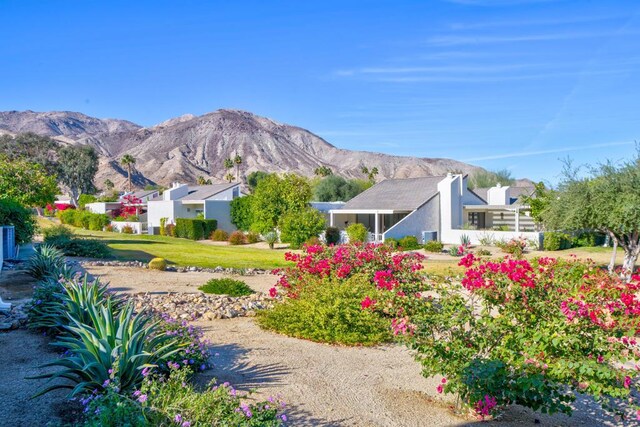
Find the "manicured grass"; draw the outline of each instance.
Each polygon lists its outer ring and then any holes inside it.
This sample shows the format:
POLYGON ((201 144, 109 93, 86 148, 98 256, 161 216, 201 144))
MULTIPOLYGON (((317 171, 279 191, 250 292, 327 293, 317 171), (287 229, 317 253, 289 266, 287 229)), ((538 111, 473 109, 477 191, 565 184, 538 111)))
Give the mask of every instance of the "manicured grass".
MULTIPOLYGON (((219 246, 209 245, 189 240, 163 236, 133 235, 99 231, 92 231, 70 227, 78 236, 89 237, 105 242, 111 249, 114 257, 119 260, 134 260, 147 262, 156 257, 165 258, 169 264, 181 266, 194 266, 212 268, 219 266, 226 268, 255 268, 270 269, 284 267, 292 264, 284 260, 284 251, 280 250, 261 249, 239 246, 219 246)), ((38 221, 40 227, 44 228, 56 224, 41 217, 38 221)))
POLYGON ((212 294, 233 296, 233 297, 249 295, 255 293, 252 289, 242 281, 228 278, 223 278, 219 279, 211 279, 206 284, 199 287, 198 289, 205 293, 212 294))

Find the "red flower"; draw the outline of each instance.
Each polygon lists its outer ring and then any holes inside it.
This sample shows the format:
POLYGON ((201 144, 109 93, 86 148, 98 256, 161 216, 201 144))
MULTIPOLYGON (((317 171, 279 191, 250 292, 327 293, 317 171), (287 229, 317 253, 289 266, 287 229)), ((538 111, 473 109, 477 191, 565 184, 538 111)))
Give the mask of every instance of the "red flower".
POLYGON ((274 298, 275 297, 277 296, 277 289, 274 287, 273 287, 269 289, 269 293, 270 297, 274 298))
POLYGON ((372 307, 376 302, 377 301, 373 300, 368 296, 366 296, 364 300, 362 300, 361 304, 361 308, 364 310, 372 307))

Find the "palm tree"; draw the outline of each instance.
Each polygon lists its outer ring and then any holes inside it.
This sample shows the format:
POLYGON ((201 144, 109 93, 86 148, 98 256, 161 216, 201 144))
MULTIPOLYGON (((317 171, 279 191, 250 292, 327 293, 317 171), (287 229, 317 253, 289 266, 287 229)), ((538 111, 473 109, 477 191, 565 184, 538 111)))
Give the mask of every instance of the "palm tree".
POLYGON ((136 163, 136 159, 131 155, 130 154, 126 154, 121 158, 120 163, 127 168, 128 176, 128 188, 131 193, 132 190, 132 182, 131 178, 132 168, 135 163, 136 163))
MULTIPOLYGON (((228 158, 224 160, 224 167, 227 171, 232 168, 234 167, 234 163, 232 159, 230 158, 228 158)), ((228 179, 228 178, 229 173, 228 172, 224 179, 228 179)), ((229 182, 231 182, 230 180, 229 182)))
POLYGON ((324 165, 319 167, 315 168, 314 173, 317 176, 326 177, 334 174, 333 173, 332 170, 328 167, 324 165))
POLYGON ((110 191, 113 190, 114 186, 114 184, 110 179, 106 179, 104 182, 104 187, 108 190, 110 191))
POLYGON ((370 182, 375 183, 375 179, 376 175, 378 175, 379 172, 377 167, 373 167, 369 172, 369 178, 370 182))
POLYGON ((234 177, 232 173, 227 173, 225 177, 225 178, 230 184, 234 179, 234 177))
POLYGON ((236 181, 240 180, 239 179, 239 167, 242 163, 242 157, 240 156, 236 153, 233 162, 234 160, 234 162, 236 169, 236 181))

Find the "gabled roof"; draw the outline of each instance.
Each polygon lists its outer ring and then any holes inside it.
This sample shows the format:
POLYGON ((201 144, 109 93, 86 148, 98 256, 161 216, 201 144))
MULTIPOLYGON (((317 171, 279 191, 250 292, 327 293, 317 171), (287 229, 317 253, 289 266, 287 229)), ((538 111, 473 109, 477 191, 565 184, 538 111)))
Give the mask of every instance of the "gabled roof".
POLYGON ((427 177, 404 179, 387 179, 375 185, 352 199, 345 204, 342 209, 356 210, 360 209, 365 210, 380 210, 413 211, 422 205, 438 193, 437 184, 446 177, 440 176, 427 177))
POLYGON ((218 184, 195 186, 189 186, 189 194, 177 200, 184 201, 195 201, 206 200, 211 197, 219 193, 239 185, 239 183, 227 183, 225 184, 218 184))
POLYGON ((143 199, 143 198, 158 192, 160 191, 156 190, 139 190, 129 194, 129 195, 135 197, 133 198, 143 199))

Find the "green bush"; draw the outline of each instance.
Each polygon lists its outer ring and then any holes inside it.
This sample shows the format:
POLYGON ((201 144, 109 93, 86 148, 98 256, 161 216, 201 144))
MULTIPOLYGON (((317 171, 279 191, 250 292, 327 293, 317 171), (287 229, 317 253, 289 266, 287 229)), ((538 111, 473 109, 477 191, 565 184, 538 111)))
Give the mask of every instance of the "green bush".
POLYGON ((250 244, 258 243, 260 240, 260 236, 258 233, 251 231, 250 231, 246 233, 247 242, 250 244))
POLYGON ((87 194, 81 194, 78 199, 78 205, 80 209, 84 209, 86 205, 87 204, 92 203, 97 201, 97 197, 93 195, 87 194))
POLYGON ((325 240, 327 245, 336 245, 340 243, 341 238, 340 231, 338 228, 334 227, 327 227, 325 231, 325 240))
POLYGON ((126 225, 120 228, 121 233, 126 234, 134 234, 134 230, 132 226, 128 225, 126 225))
POLYGON ((420 248, 421 247, 416 237, 412 235, 408 236, 406 236, 398 240, 398 246, 404 250, 415 250, 420 248))
POLYGON ((313 246, 318 245, 322 245, 322 243, 318 236, 312 236, 304 242, 304 245, 313 246))
POLYGON ((49 245, 40 245, 36 250, 27 263, 27 272, 33 277, 37 279, 42 279, 53 275, 57 276, 57 272, 65 266, 65 262, 64 255, 61 251, 54 247, 49 245))
POLYGON ((572 238, 572 247, 589 247, 602 246, 605 241, 605 237, 603 234, 594 232, 581 232, 572 238))
POLYGON ((153 258, 148 264, 149 269, 164 271, 166 270, 167 264, 166 260, 163 258, 153 258))
POLYGON ((308 207, 300 211, 288 213, 282 216, 279 222, 279 226, 281 233, 280 238, 282 242, 290 244, 291 248, 298 248, 311 237, 316 237, 325 229, 325 220, 322 214, 318 210, 308 207))
POLYGON ((229 244, 234 245, 243 245, 247 243, 247 240, 245 234, 241 231, 237 230, 239 231, 235 231, 230 235, 228 240, 229 244))
POLYGON ((73 231, 64 225, 56 225, 42 229, 43 241, 44 243, 59 248, 75 237, 73 231))
POLYGON ((184 238, 194 240, 202 240, 210 236, 217 227, 217 221, 215 220, 209 219, 177 218, 175 228, 175 237, 184 238))
POLYGON ((477 249, 475 252, 476 255, 481 256, 491 256, 491 252, 489 250, 485 249, 477 249))
POLYGON ((363 243, 367 242, 368 238, 368 230, 363 224, 355 223, 350 225, 346 228, 346 232, 349 238, 349 243, 356 243, 358 242, 363 243))
POLYGON ((427 241, 424 245, 424 249, 429 252, 436 253, 440 253, 442 252, 444 248, 444 244, 442 242, 435 240, 429 240, 431 241, 427 241))
POLYGON ((231 221, 239 230, 248 231, 252 224, 253 219, 252 212, 252 196, 246 196, 242 197, 238 197, 232 200, 230 204, 230 213, 231 221))
POLYGON ((67 209, 63 211, 59 211, 57 215, 62 224, 71 225, 80 228, 97 231, 101 231, 110 223, 110 219, 108 215, 94 213, 87 211, 71 209, 67 209))
POLYGON ((567 249, 571 248, 571 238, 568 234, 559 232, 545 232, 543 239, 543 247, 545 251, 555 251, 567 249))
POLYGON ((199 287, 198 289, 205 293, 214 294, 226 295, 235 297, 253 294, 254 292, 245 282, 228 278, 222 278, 220 279, 211 279, 205 284, 199 287))
POLYGON ((62 211, 58 211, 56 215, 58 217, 62 224, 70 225, 74 225, 74 221, 76 213, 75 209, 70 208, 62 211))
POLYGON ((304 287, 297 298, 284 300, 272 309, 258 312, 257 322, 261 327, 294 337, 320 342, 349 345, 374 345, 391 340, 389 320, 384 319, 371 310, 362 310, 361 303, 367 296, 375 298, 375 293, 369 280, 363 276, 354 276, 346 280, 335 278, 326 278, 304 287))
POLYGON ((399 240, 395 238, 389 237, 387 238, 385 238, 384 243, 394 249, 397 249, 399 245, 399 240))
POLYGON ((224 241, 224 242, 228 241, 229 237, 229 233, 228 233, 224 230, 220 229, 216 229, 211 235, 210 238, 213 241, 224 241))
POLYGON ((15 228, 16 243, 19 244, 30 243, 37 229, 36 222, 32 215, 30 210, 14 200, 10 199, 0 199, 0 226, 5 225, 13 225, 15 228))
POLYGON ((105 214, 93 214, 89 217, 88 226, 88 230, 98 231, 102 231, 110 222, 110 218, 105 214))
POLYGON ((110 248, 103 242, 95 239, 75 238, 60 245, 59 249, 63 251, 65 255, 76 257, 99 258, 107 258, 111 256, 110 248))

